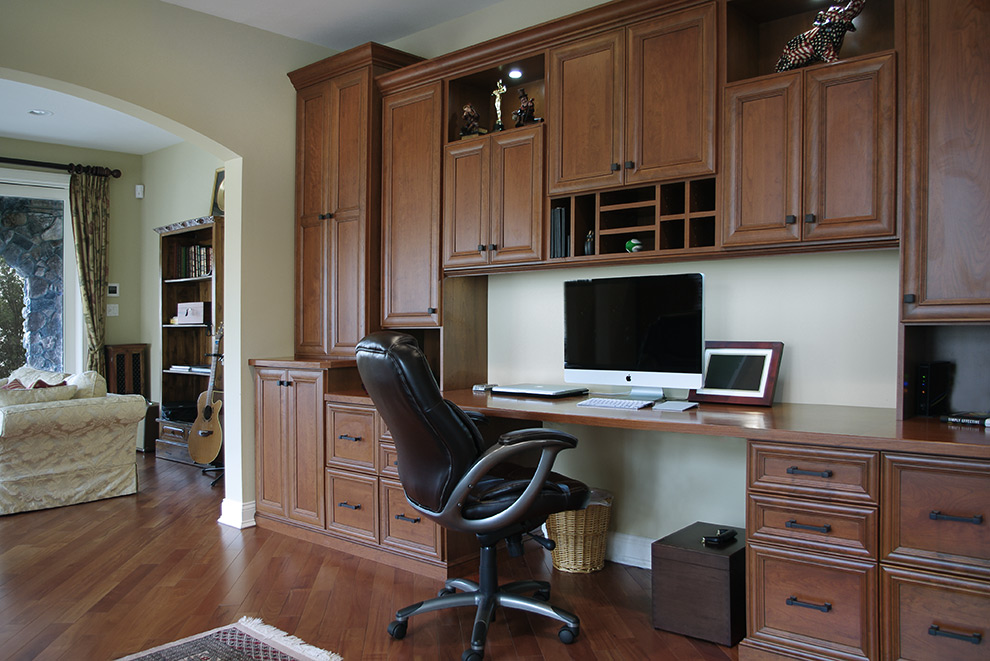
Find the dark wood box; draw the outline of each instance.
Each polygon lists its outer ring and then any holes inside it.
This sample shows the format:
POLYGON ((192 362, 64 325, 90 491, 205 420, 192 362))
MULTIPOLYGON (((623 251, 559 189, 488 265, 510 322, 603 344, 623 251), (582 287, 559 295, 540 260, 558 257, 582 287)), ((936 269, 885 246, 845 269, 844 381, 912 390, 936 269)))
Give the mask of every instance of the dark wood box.
POLYGON ((702 542, 702 536, 714 534, 716 528, 732 528, 699 521, 652 544, 652 577, 653 627, 732 647, 745 637, 745 530, 733 527, 737 535, 734 541, 720 548, 705 546, 702 542))

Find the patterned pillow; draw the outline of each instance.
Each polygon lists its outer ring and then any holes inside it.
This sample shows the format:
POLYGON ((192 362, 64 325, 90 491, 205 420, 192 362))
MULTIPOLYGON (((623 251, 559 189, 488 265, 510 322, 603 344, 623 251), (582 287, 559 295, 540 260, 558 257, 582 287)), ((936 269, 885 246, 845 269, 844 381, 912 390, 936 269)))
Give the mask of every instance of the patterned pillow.
POLYGON ((71 375, 68 373, 39 370, 33 368, 25 365, 15 370, 11 374, 9 378, 12 381, 16 379, 26 388, 30 389, 35 387, 35 384, 39 381, 43 381, 48 385, 55 385, 63 382, 71 375))
POLYGON ((77 386, 69 385, 64 385, 35 389, 9 390, 0 389, 0 407, 43 402, 62 401, 71 399, 75 393, 77 386))
POLYGON ((96 371, 88 371, 70 376, 67 380, 67 384, 76 386, 77 390, 73 398, 77 399, 99 397, 103 397, 107 395, 107 386, 105 378, 96 371))

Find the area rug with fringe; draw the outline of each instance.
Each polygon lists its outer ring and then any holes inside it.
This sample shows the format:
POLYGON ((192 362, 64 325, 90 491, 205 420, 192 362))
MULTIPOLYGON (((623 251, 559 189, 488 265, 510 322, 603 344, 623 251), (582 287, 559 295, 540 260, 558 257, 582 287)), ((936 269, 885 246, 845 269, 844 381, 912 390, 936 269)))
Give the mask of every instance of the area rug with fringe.
POLYGON ((340 655, 315 647, 256 618, 243 617, 237 623, 193 636, 119 659, 118 661, 343 661, 340 655))

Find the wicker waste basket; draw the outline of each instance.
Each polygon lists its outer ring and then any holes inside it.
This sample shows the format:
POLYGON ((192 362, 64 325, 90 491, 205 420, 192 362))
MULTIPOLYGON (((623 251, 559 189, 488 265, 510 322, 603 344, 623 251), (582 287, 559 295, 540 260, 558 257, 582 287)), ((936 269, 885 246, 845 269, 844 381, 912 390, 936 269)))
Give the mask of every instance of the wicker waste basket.
POLYGON ((555 541, 556 547, 552 552, 552 562, 555 569, 566 572, 587 573, 598 571, 604 567, 608 525, 613 496, 607 491, 592 488, 588 505, 583 509, 560 512, 550 515, 546 523, 549 538, 555 541))

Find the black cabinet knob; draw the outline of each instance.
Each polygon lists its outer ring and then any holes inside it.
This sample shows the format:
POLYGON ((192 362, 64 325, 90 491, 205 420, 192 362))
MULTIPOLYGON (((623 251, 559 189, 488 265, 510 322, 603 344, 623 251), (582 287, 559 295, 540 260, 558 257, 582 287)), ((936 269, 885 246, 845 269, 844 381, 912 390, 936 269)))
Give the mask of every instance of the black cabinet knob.
POLYGON ((427 309, 427 313, 432 315, 437 313, 437 308, 433 307, 428 307, 427 309))
POLYGON ((610 168, 611 172, 615 172, 620 171, 621 167, 619 163, 611 163, 610 168))
POLYGON ((625 161, 624 165, 625 169, 633 169, 635 166, 634 161, 628 160, 629 161, 625 161))
POLYGON ((816 222, 816 219, 815 214, 811 213, 807 213, 804 218, 804 222, 807 224, 811 224, 816 222))
POLYGON ((791 224, 795 224, 797 220, 796 215, 790 214, 789 214, 785 216, 785 224, 789 225, 791 224))

